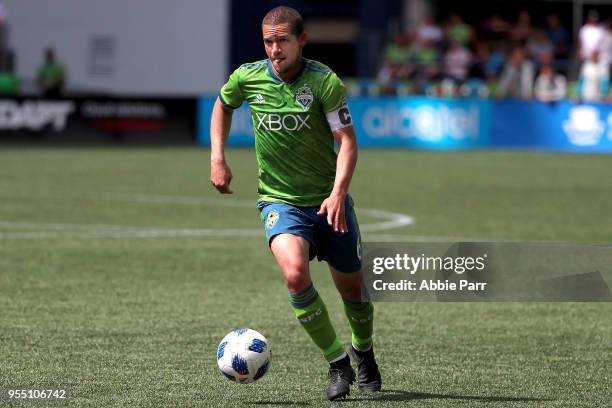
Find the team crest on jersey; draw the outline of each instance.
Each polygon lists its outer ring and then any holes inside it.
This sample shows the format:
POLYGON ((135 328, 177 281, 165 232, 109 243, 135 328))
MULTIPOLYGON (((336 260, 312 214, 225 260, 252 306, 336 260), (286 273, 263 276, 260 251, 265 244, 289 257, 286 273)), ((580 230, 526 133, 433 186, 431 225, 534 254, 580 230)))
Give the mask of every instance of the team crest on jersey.
POLYGON ((313 94, 310 88, 306 85, 305 85, 297 89, 296 96, 296 102, 300 103, 304 110, 306 110, 312 102, 313 100, 313 94))
POLYGON ((274 226, 277 222, 280 216, 277 210, 271 210, 267 217, 265 224, 267 229, 273 228, 274 226))

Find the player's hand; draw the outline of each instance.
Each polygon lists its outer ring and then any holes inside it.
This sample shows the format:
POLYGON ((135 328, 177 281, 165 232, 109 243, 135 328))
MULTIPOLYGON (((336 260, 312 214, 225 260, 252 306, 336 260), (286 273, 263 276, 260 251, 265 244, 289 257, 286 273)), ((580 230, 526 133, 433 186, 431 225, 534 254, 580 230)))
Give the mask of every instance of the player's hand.
POLYGON ((345 215, 345 202, 346 194, 333 194, 323 201, 317 215, 327 214, 327 222, 332 227, 335 232, 346 233, 348 232, 345 215))
POLYGON ((231 170, 225 161, 211 161, 211 171, 210 180, 212 184, 220 193, 225 194, 233 194, 233 192, 229 186, 233 176, 231 170))

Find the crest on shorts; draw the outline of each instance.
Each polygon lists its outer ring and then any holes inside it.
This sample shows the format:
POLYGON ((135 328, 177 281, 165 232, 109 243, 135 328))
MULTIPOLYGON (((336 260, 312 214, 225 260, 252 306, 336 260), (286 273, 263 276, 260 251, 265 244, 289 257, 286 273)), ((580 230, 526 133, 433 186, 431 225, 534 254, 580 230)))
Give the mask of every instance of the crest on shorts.
POLYGON ((297 102, 302 106, 304 110, 306 110, 313 100, 313 94, 310 88, 306 85, 303 86, 297 89, 296 94, 296 102, 297 102))
POLYGON ((276 224, 280 216, 278 212, 279 211, 273 210, 269 212, 265 222, 266 228, 270 229, 271 228, 276 224))

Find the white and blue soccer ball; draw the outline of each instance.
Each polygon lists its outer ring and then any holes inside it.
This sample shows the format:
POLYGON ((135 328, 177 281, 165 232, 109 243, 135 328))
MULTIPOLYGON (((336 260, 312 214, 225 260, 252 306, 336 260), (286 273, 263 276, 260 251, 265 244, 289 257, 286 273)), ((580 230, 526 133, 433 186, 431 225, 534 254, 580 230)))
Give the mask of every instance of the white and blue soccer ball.
POLYGON ((250 383, 258 380, 266 374, 270 366, 271 352, 270 345, 266 338, 261 334, 254 330, 246 328, 241 328, 228 333, 221 341, 217 350, 217 362, 220 370, 224 376, 233 381, 243 384, 250 383))

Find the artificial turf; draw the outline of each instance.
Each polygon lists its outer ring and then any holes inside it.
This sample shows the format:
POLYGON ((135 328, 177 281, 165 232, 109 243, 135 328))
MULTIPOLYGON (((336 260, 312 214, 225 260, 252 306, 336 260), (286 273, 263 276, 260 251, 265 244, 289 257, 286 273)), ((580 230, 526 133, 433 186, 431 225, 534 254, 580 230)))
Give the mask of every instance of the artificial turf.
MULTIPOLYGON (((208 181, 208 151, 203 149, 3 148, 0 153, 0 388, 68 384, 71 406, 175 407, 192 406, 330 406, 325 399, 326 363, 293 317, 279 271, 267 247, 255 203, 257 170, 252 150, 230 150, 227 156, 234 175, 232 196, 219 196, 208 181), (236 327, 250 327, 263 333, 272 343, 273 355, 270 373, 253 385, 230 384, 216 369, 215 352, 219 339, 236 327)), ((355 389, 346 403, 351 406, 608 407, 612 405, 612 305, 608 303, 376 303, 375 342, 384 383, 381 394, 361 394, 355 389)), ((612 156, 514 152, 431 152, 362 150, 351 191, 363 226, 379 221, 370 213, 359 214, 359 208, 376 209, 413 216, 415 224, 387 230, 363 232, 363 240, 545 240, 587 242, 612 242, 612 156)), ((312 263, 313 279, 344 342, 351 337, 339 299, 324 264, 312 263)))

